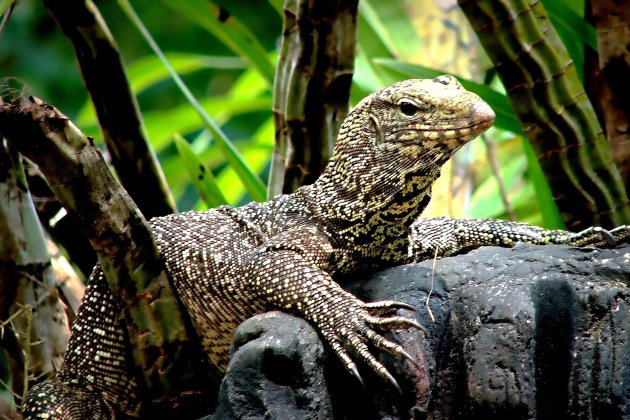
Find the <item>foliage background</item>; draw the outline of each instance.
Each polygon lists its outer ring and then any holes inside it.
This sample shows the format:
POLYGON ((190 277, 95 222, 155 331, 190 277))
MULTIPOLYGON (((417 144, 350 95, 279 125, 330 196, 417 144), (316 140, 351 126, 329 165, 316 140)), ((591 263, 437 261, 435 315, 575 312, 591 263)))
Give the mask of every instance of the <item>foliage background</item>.
MULTIPOLYGON (((273 142, 273 127, 271 117, 271 88, 249 60, 230 49, 210 31, 205 29, 190 15, 165 1, 161 2, 136 1, 133 5, 142 20, 191 90, 243 154, 248 164, 266 181, 273 142)), ((437 73, 446 72, 482 82, 491 66, 468 24, 455 2, 424 0, 390 2, 366 1, 360 2, 359 43, 352 97, 354 103, 368 93, 395 80, 412 76, 427 77, 415 68, 405 69, 406 73, 380 65, 379 60, 395 59, 424 66, 437 73)), ((112 1, 98 1, 97 5, 106 20, 128 66, 128 75, 139 102, 151 142, 157 153, 180 210, 207 208, 207 204, 201 200, 174 142, 174 133, 183 134, 203 163, 217 176, 220 188, 229 204, 238 205, 250 200, 238 178, 202 127, 201 122, 167 74, 162 65, 116 3, 112 1)), ((543 220, 531 184, 521 138, 506 130, 494 129, 486 135, 491 143, 475 142, 459 154, 455 168, 447 168, 441 184, 436 187, 430 214, 476 217, 507 217, 550 226, 553 222, 543 220), (491 164, 496 160, 501 167, 500 177, 491 164), (490 155, 486 144, 492 144, 490 155)), ((0 76, 17 78, 11 84, 25 83, 30 94, 44 98, 67 114, 83 131, 99 140, 98 127, 79 74, 71 46, 41 4, 34 0, 25 0, 18 4, 0 39, 0 76)), ((214 1, 219 7, 224 6, 244 24, 268 53, 268 61, 275 65, 282 21, 277 2, 257 0, 245 2, 214 1)), ((500 92, 502 87, 495 77, 491 85, 500 92)))

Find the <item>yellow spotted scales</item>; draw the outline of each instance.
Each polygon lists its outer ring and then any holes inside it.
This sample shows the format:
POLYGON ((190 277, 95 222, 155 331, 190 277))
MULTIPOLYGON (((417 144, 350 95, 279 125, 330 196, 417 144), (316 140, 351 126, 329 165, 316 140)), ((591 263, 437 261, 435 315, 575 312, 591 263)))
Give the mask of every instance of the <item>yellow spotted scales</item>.
MULTIPOLYGON (((354 357, 362 360, 383 378, 396 386, 396 381, 376 359, 368 346, 408 358, 401 346, 382 337, 381 331, 421 327, 415 321, 395 313, 407 305, 392 301, 364 303, 337 285, 330 276, 363 268, 383 267, 437 256, 451 255, 484 245, 512 246, 517 240, 541 244, 604 245, 629 239, 630 227, 621 227, 609 232, 595 228, 577 234, 496 220, 418 219, 429 200, 431 187, 442 167, 455 151, 490 127, 496 117, 488 105, 448 75, 429 80, 407 80, 377 91, 360 102, 343 123, 331 160, 322 176, 313 184, 263 203, 252 203, 240 208, 222 207, 204 212, 190 212, 152 219, 150 223, 171 280, 190 318, 212 367, 221 375, 227 367, 231 338, 237 325, 257 313, 279 308, 310 320, 349 372, 358 377, 354 357)), ((85 299, 74 327, 65 363, 54 379, 39 385, 29 392, 24 410, 26 418, 108 418, 139 415, 142 402, 134 377, 123 320, 116 318, 118 304, 109 291, 102 271, 98 265, 92 274, 85 299)))

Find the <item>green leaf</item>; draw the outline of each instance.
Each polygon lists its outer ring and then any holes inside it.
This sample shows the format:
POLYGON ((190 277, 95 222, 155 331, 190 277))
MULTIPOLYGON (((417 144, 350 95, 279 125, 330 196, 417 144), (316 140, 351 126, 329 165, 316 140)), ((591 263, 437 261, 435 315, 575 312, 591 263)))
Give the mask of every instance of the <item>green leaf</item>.
POLYGON ((284 1, 282 0, 268 0, 270 4, 278 13, 282 18, 284 15, 284 9, 283 11, 284 1))
MULTIPOLYGON (((266 83, 259 73, 253 70, 248 70, 243 72, 231 86, 227 95, 234 100, 240 99, 243 100, 251 100, 256 99, 267 94, 271 99, 271 92, 266 84, 266 83)), ((268 109, 271 110, 271 104, 268 109)))
POLYGON ((379 67, 374 66, 365 52, 360 50, 355 57, 355 73, 353 79, 351 94, 352 103, 356 104, 359 100, 378 89, 388 84, 384 78, 387 77, 388 81, 393 81, 391 75, 385 73, 385 71, 379 67))
MULTIPOLYGON (((275 130, 273 118, 269 118, 266 122, 261 125, 250 141, 248 147, 244 150, 244 154, 254 170, 261 171, 269 165, 271 154, 273 150, 273 141, 275 130)), ((217 175, 217 180, 229 203, 236 205, 240 205, 244 195, 242 189, 233 187, 237 178, 235 173, 230 167, 226 168, 217 175)))
POLYGON ((161 0, 175 11, 180 13, 207 30, 238 55, 249 61, 252 66, 258 70, 271 89, 273 85, 275 67, 268 58, 267 52, 259 42, 254 34, 241 22, 234 16, 229 14, 227 10, 207 0, 161 0))
MULTIPOLYGON (((512 108, 506 95, 502 94, 487 86, 458 76, 456 76, 465 89, 475 93, 488 103, 495 112, 496 116, 495 126, 518 134, 522 133, 521 127, 515 116, 512 108)), ((434 78, 440 75, 445 74, 442 71, 414 64, 389 59, 375 58, 374 62, 392 72, 398 79, 415 78, 434 78)))
POLYGON ((231 165, 238 174, 241 181, 244 185, 252 199, 258 201, 264 201, 266 198, 266 189, 264 184, 258 175, 252 171, 240 153, 219 127, 219 125, 207 114, 201 105, 175 71, 165 56, 131 6, 128 0, 117 0, 120 6, 132 22, 141 33, 167 69, 177 86, 194 108, 203 122, 205 126, 212 135, 225 157, 229 165, 231 165))
POLYGON ((15 1, 16 0, 0 0, 0 16, 7 12, 8 9, 12 6, 15 1))
POLYGON ((369 57, 394 57, 392 50, 387 46, 377 31, 374 26, 378 24, 372 17, 373 12, 366 3, 362 2, 359 10, 358 23, 358 44, 359 50, 364 52, 369 57))
MULTIPOLYGON (((172 52, 164 54, 179 75, 193 72, 204 68, 225 69, 244 69, 247 63, 240 57, 218 56, 212 56, 186 53, 182 52, 172 52)), ((135 61, 127 67, 127 74, 133 91, 138 94, 157 83, 169 78, 169 73, 158 57, 152 55, 148 55, 135 61)))
MULTIPOLYGON (((144 112, 144 119, 145 127, 154 148, 159 151, 168 145, 170 139, 176 132, 187 134, 205 126, 204 122, 199 120, 199 111, 191 104, 186 104, 165 110, 144 112)), ((267 97, 255 99, 244 99, 240 97, 208 97, 199 103, 206 113, 213 115, 216 124, 220 124, 232 117, 241 114, 256 111, 268 111, 271 107, 271 98, 267 97)))
MULTIPOLYGON (((178 74, 187 74, 204 68, 233 69, 245 68, 245 61, 238 57, 208 56, 178 52, 171 52, 164 55, 178 74)), ((159 58, 153 55, 148 55, 135 61, 127 67, 126 72, 133 92, 137 95, 156 84, 170 77, 169 73, 159 58)), ((89 135, 95 136, 98 131, 97 120, 92 101, 88 99, 80 110, 75 120, 76 124, 89 132, 89 135), (90 125, 95 127, 93 131, 89 131, 90 125)), ((173 132, 170 132, 167 137, 171 137, 173 132)))
POLYGON ((579 1, 571 0, 564 2, 560 0, 544 0, 542 3, 551 21, 573 62, 577 73, 580 80, 583 80, 584 66, 584 45, 590 46, 594 51, 598 50, 597 32, 595 28, 580 15, 574 8, 576 3, 580 3, 579 1))
POLYGON ((382 67, 374 64, 373 58, 377 57, 388 58, 401 58, 410 59, 420 54, 422 42, 411 23, 402 2, 395 0, 388 2, 364 0, 359 3, 357 53, 355 63, 355 72, 351 94, 351 100, 355 104, 367 94, 396 81, 389 72, 382 67))
POLYGON ((526 136, 522 136, 522 142, 525 154, 527 158, 529 176, 534 188, 535 194, 539 205, 543 220, 543 226, 549 229, 567 229, 553 197, 551 190, 534 152, 526 136))
POLYGON ((578 40, 592 48, 596 52, 598 48, 597 31, 593 26, 571 8, 561 1, 555 0, 542 0, 543 5, 556 30, 565 34, 562 38, 564 43, 566 39, 578 40))
MULTIPOLYGON (((476 218, 486 218, 497 217, 506 212, 500 191, 498 181, 493 174, 484 180, 474 191, 470 199, 470 209, 467 213, 467 217, 476 218)), ((503 182, 507 190, 511 191, 518 180, 517 174, 521 174, 525 164, 525 160, 524 156, 519 156, 505 165, 501 166, 501 173, 503 182)))
POLYGON ((360 19, 364 19, 375 35, 377 35, 378 41, 372 35, 371 38, 376 42, 373 44, 363 44, 364 49, 368 47, 382 49, 384 46, 390 53, 385 56, 392 56, 404 59, 410 59, 418 57, 422 54, 422 42, 411 22, 408 13, 405 9, 402 1, 398 0, 383 1, 375 0, 361 0, 359 7, 359 11, 360 19))
POLYGON ((176 134, 174 138, 175 145, 193 184, 202 200, 211 208, 226 204, 228 202, 223 195, 214 176, 210 170, 206 167, 195 153, 187 141, 181 135, 176 134))

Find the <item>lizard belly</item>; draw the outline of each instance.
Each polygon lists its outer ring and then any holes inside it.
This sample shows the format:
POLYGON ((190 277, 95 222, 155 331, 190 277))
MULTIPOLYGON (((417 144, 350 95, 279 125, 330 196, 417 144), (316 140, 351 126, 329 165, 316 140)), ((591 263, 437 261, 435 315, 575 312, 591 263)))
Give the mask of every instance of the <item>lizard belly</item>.
POLYGON ((243 276, 242 269, 247 258, 261 243, 260 237, 246 226, 219 212, 210 211, 202 213, 185 213, 175 217, 167 232, 154 227, 157 235, 159 248, 168 251, 165 264, 175 288, 201 341, 203 349, 206 353, 211 363, 221 374, 225 372, 229 359, 229 351, 232 337, 237 326, 246 319, 263 310, 252 305, 253 299, 249 298, 242 282, 243 276), (176 223, 181 219, 182 223, 176 223))

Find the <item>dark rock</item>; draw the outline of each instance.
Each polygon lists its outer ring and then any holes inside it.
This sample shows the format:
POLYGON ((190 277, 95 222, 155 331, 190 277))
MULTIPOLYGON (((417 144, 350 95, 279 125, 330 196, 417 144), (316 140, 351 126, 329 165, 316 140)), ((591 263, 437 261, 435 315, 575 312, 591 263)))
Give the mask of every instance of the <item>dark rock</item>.
POLYGON ((211 418, 221 419, 232 418, 264 418, 283 419, 332 418, 332 407, 323 372, 324 347, 313 327, 302 319, 278 312, 270 312, 252 318, 241 324, 237 330, 233 340, 232 349, 233 355, 219 393, 217 410, 211 418))
POLYGON ((630 246, 613 250, 581 249, 558 246, 535 246, 522 244, 512 249, 488 247, 464 255, 438 260, 433 273, 432 262, 395 267, 369 275, 354 274, 351 279, 338 279, 353 293, 366 301, 393 299, 408 303, 417 308, 417 313, 408 313, 430 329, 430 338, 409 329, 387 335, 405 346, 422 367, 382 354, 378 355, 403 388, 402 396, 362 365, 360 371, 366 382, 365 389, 349 375, 334 357, 324 357, 320 340, 307 322, 284 314, 272 313, 253 318, 240 326, 234 343, 235 353, 221 388, 216 418, 426 418, 630 418, 630 246))

